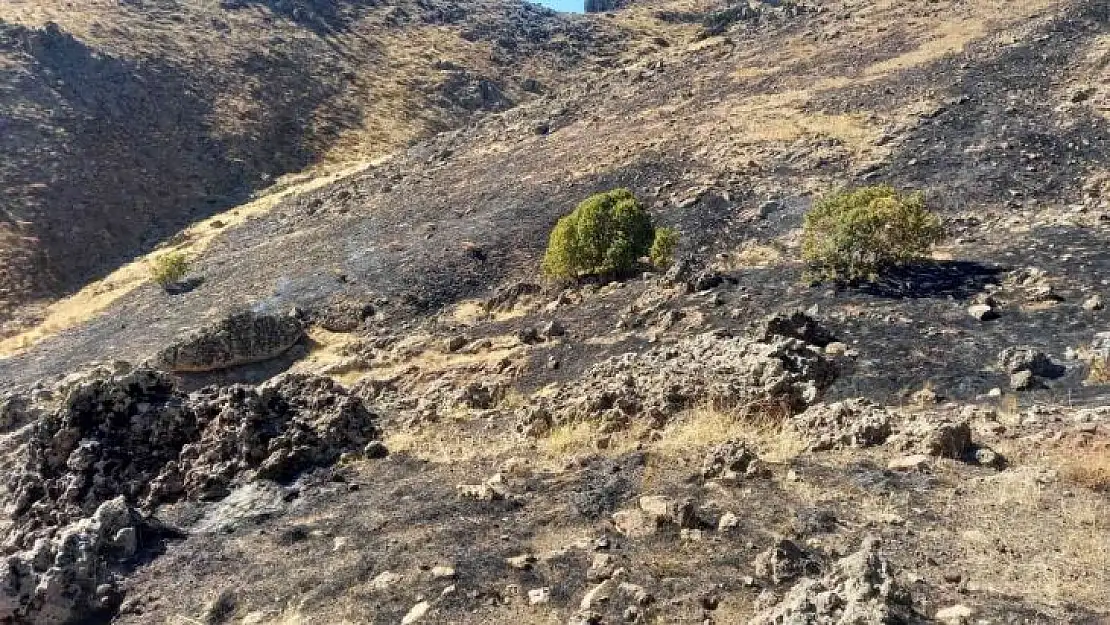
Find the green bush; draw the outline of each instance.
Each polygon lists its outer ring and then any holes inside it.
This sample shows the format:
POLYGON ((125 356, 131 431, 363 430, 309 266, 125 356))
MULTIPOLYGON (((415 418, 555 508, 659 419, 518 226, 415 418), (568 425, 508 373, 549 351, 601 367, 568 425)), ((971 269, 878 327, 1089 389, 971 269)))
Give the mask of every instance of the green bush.
POLYGON ((551 234, 542 267, 546 276, 556 279, 570 279, 585 275, 615 276, 626 273, 634 267, 639 258, 649 253, 656 232, 649 214, 628 189, 618 189, 591 196, 577 206, 572 213, 560 219, 551 234))
POLYGON ((184 254, 177 252, 170 252, 154 258, 150 264, 151 279, 162 287, 167 288, 180 282, 188 273, 189 265, 184 254))
POLYGON ((649 257, 653 265, 658 268, 665 268, 671 265, 673 261, 675 251, 677 247, 679 239, 679 234, 675 229, 666 227, 656 228, 653 242, 649 251, 649 257))
POLYGON ((884 270, 926 257, 933 244, 940 240, 942 233, 940 219, 926 208, 924 193, 918 192, 903 195, 890 186, 873 186, 838 193, 824 199, 804 216, 802 254, 815 278, 850 281, 875 280, 884 270))

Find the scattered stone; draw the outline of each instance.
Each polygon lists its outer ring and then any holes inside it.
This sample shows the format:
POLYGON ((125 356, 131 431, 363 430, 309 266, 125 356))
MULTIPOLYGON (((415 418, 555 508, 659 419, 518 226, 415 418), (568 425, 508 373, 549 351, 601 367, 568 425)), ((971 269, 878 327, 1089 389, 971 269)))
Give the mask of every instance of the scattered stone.
POLYGON ((999 314, 995 307, 987 304, 974 304, 968 308, 968 313, 974 318, 980 321, 990 321, 998 318, 999 314))
POLYGON ((586 578, 588 582, 599 582, 611 578, 617 567, 617 563, 615 557, 607 553, 599 553, 594 555, 593 560, 586 574, 586 578))
POLYGON ((542 338, 538 329, 534 327, 527 327, 518 331, 517 336, 520 343, 524 345, 533 345, 541 342, 542 338))
POLYGON ((533 554, 528 553, 508 558, 505 560, 512 568, 520 570, 529 570, 539 559, 533 554))
POLYGON ((1024 370, 1011 374, 1010 379, 1010 385, 1013 390, 1022 391, 1030 390, 1037 387, 1036 380, 1032 371, 1024 370))
POLYGON ((465 347, 469 342, 466 336, 458 335, 448 338, 444 345, 444 350, 449 353, 457 352, 465 347))
POLYGON ((230 589, 225 588, 209 603, 204 612, 203 621, 208 625, 215 625, 227 622, 233 615, 236 609, 237 601, 234 592, 230 589))
POLYGON ((627 597, 639 606, 645 606, 649 605, 654 601, 654 597, 642 586, 625 582, 621 582, 618 587, 618 591, 623 595, 627 597))
POLYGON ((720 479, 728 481, 735 481, 747 476, 757 475, 765 470, 762 466, 756 454, 741 441, 730 440, 712 448, 704 457, 701 474, 704 479, 720 479))
POLYGON ((818 570, 818 565, 809 555, 794 542, 786 539, 781 539, 773 546, 756 557, 753 564, 756 576, 767 580, 776 585, 807 574, 815 574, 818 570))
POLYGON ((658 528, 654 521, 649 516, 639 509, 632 509, 630 510, 621 510, 614 513, 611 518, 615 529, 621 534, 630 538, 642 538, 655 533, 658 528))
POLYGON ((948 420, 936 421, 922 418, 910 421, 902 426, 902 430, 890 441, 892 446, 902 451, 910 451, 931 456, 963 460, 969 460, 974 450, 970 424, 967 420, 952 421, 948 420))
POLYGON ((181 373, 207 372, 269 360, 281 355, 304 337, 304 329, 300 320, 292 315, 277 315, 243 312, 228 316, 216 324, 205 328, 163 349, 154 359, 155 366, 169 371, 181 373))
POLYGON ((1061 373, 1062 367, 1053 363, 1048 356, 1036 348, 1029 346, 1008 347, 999 353, 998 366, 1004 373, 1013 374, 1025 371, 1031 372, 1034 376, 1051 378, 1056 377, 1061 373))
POLYGON ((586 611, 601 607, 601 604, 607 604, 612 598, 618 584, 612 579, 608 579, 599 583, 587 591, 580 603, 580 609, 586 611))
POLYGON ((389 451, 385 444, 382 441, 376 440, 370 442, 364 447, 363 454, 366 459, 381 459, 386 457, 389 455, 389 451))
POLYGON ((540 330, 540 334, 544 339, 549 340, 564 336, 566 333, 565 327, 557 320, 551 320, 542 326, 540 330))
POLYGON ((1091 311, 1098 311, 1104 309, 1104 302, 1100 295, 1096 294, 1086 299, 1083 303, 1084 310, 1091 311))
POLYGON ((529 590, 527 594, 529 605, 541 605, 549 603, 550 601, 551 592, 549 587, 543 587, 529 590))
POLYGON ((353 332, 362 326, 365 320, 373 316, 375 311, 373 305, 365 302, 346 300, 337 302, 312 311, 309 316, 310 321, 327 331, 339 333, 346 333, 353 332))
POLYGON ((373 578, 370 582, 371 589, 381 591, 387 590, 399 582, 404 578, 401 575, 390 571, 384 571, 373 578))
POLYGON ((718 522, 717 528, 719 532, 726 533, 730 532, 736 529, 740 526, 740 520, 736 515, 730 512, 726 512, 721 517, 718 522))
POLYGON ((696 526, 696 517, 693 502, 689 500, 677 500, 662 496, 642 496, 639 500, 640 509, 658 526, 673 525, 683 528, 690 528, 696 526))
POLYGON ((455 487, 460 499, 469 499, 484 502, 490 502, 500 500, 504 498, 504 493, 489 482, 480 484, 460 484, 455 487))
POLYGON ((749 625, 779 625, 785 623, 816 623, 874 625, 911 621, 912 605, 909 595, 898 584, 890 563, 878 554, 878 539, 869 536, 864 542, 860 550, 833 563, 821 578, 806 578, 798 582, 779 603, 761 611, 749 621, 749 625))
POLYGON ((456 576, 456 571, 453 567, 447 566, 435 566, 429 571, 432 578, 437 580, 450 579, 454 579, 456 576))
POLYGON ((431 605, 429 601, 420 601, 411 608, 402 619, 401 625, 410 625, 419 621, 429 612, 431 605))

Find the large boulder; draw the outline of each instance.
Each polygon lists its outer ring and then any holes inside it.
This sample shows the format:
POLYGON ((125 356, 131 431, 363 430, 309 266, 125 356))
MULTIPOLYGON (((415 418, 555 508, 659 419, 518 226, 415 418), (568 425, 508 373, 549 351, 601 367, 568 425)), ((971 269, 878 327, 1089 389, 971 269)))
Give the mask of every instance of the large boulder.
POLYGON ((203 328, 163 349, 154 359, 154 366, 168 371, 183 373, 206 372, 265 361, 280 356, 304 337, 303 323, 295 315, 276 315, 251 312, 240 312, 228 316, 213 325, 203 328))

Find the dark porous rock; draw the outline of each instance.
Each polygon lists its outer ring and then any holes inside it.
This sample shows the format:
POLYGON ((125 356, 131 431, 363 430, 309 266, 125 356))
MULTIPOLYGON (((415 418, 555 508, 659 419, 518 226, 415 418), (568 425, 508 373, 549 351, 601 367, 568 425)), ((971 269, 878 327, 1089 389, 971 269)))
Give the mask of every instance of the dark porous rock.
POLYGON ((144 517, 127 505, 124 497, 120 496, 101 503, 89 516, 60 527, 26 532, 35 541, 27 548, 6 553, 4 557, 4 574, 0 576, 0 621, 10 623, 45 624, 84 622, 92 616, 104 619, 118 608, 121 597, 119 583, 128 570, 134 566, 141 547, 139 536, 151 539, 167 533, 160 525, 144 517))
POLYGON ((731 440, 715 446, 707 453, 703 461, 701 473, 703 478, 710 479, 736 480, 745 476, 757 474, 761 472, 761 464, 756 453, 741 441, 731 440))
POLYGON ((758 555, 753 562, 756 576, 767 580, 773 584, 778 584, 795 579, 803 575, 816 573, 819 569, 818 564, 808 553, 791 540, 783 539, 778 541, 775 545, 758 555))
POLYGON ((144 367, 118 375, 97 367, 55 387, 64 398, 29 408, 42 414, 31 428, 0 500, 9 517, 0 547, 0 557, 6 558, 5 575, 0 576, 0 622, 65 623, 112 612, 121 598, 115 583, 132 566, 147 542, 158 541, 169 531, 147 515, 160 505, 183 498, 206 500, 223 498, 234 488, 259 479, 287 481, 308 468, 333 464, 343 453, 359 450, 378 436, 373 417, 360 400, 329 379, 307 375, 285 375, 257 388, 241 385, 208 388, 188 396, 176 388, 171 375, 144 367))
POLYGON ((1015 346, 1004 349, 999 355, 998 366, 1004 373, 1013 374, 1023 371, 1030 371, 1034 376, 1051 378, 1059 376, 1063 367, 1056 364, 1043 352, 1031 346, 1015 346))
POLYGON ((265 361, 281 355, 305 336, 302 322, 293 315, 275 315, 250 312, 243 312, 230 315, 214 325, 204 328, 164 349, 155 357, 155 366, 173 372, 205 372, 265 361))
MULTIPOLYGON (((328 378, 297 374, 282 376, 257 388, 239 385, 205 389, 191 396, 198 420, 204 427, 201 438, 182 450, 177 471, 181 474, 184 494, 192 499, 217 499, 232 485, 255 478, 287 481, 307 468, 332 464, 346 451, 360 450, 377 435, 373 416, 359 399, 328 378)), ((152 497, 174 494, 170 493, 151 493, 152 497)))
POLYGON ((351 301, 347 300, 333 303, 312 311, 309 317, 311 322, 327 331, 339 333, 350 333, 361 327, 366 320, 374 315, 375 310, 372 304, 365 302, 351 301))
POLYGON ((835 340, 833 336, 821 326, 817 320, 803 311, 798 310, 788 313, 783 313, 770 315, 755 323, 750 330, 751 336, 756 340, 767 342, 776 336, 790 338, 794 338, 819 347, 824 347, 835 340))
POLYGON ((530 282, 518 282, 498 288, 490 298, 486 300, 485 307, 489 310, 510 310, 522 300, 529 297, 540 295, 543 291, 543 287, 538 284, 530 282))

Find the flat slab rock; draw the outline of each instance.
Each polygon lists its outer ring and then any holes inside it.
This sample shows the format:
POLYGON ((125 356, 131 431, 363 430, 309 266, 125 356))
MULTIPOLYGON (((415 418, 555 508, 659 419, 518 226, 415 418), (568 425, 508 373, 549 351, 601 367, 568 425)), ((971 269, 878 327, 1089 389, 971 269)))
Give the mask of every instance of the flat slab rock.
POLYGON ((247 311, 230 315, 215 324, 204 328, 163 349, 154 359, 154 367, 177 373, 197 373, 213 371, 270 360, 284 353, 304 337, 304 328, 300 320, 292 315, 261 314, 247 311))

